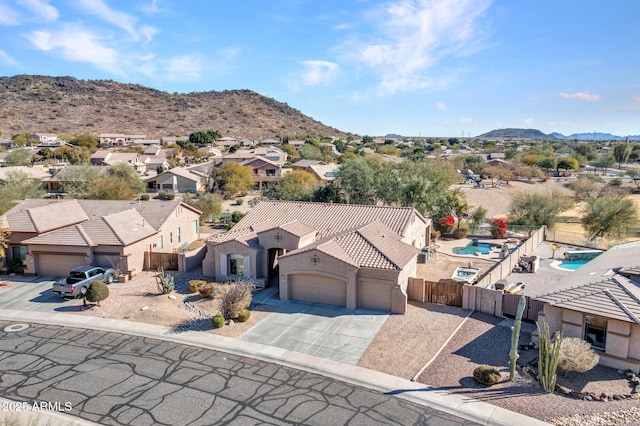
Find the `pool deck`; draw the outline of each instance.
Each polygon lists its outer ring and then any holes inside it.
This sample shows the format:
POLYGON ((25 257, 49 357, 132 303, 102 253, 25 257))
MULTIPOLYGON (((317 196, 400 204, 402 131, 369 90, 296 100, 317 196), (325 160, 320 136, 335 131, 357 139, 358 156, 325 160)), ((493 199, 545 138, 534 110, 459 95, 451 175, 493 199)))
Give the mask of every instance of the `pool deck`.
MULTIPOLYGON (((516 283, 521 282, 525 284, 525 289, 521 294, 535 296, 553 291, 568 286, 565 282, 575 271, 565 271, 551 267, 551 263, 564 259, 564 252, 574 250, 586 250, 583 246, 563 245, 555 252, 555 258, 552 258, 552 242, 544 241, 530 253, 526 253, 530 256, 534 255, 540 258, 539 269, 534 273, 512 273, 505 278, 510 283, 516 283)), ((445 254, 454 261, 458 261, 458 265, 467 262, 473 262, 481 259, 496 262, 500 261, 500 250, 493 250, 487 255, 459 255, 453 254, 453 247, 463 247, 472 242, 470 238, 455 240, 439 240, 435 243, 437 247, 437 252, 445 254)), ((507 240, 485 238, 479 238, 479 243, 502 244, 507 240)), ((507 243, 510 249, 514 248, 517 244, 507 243)))

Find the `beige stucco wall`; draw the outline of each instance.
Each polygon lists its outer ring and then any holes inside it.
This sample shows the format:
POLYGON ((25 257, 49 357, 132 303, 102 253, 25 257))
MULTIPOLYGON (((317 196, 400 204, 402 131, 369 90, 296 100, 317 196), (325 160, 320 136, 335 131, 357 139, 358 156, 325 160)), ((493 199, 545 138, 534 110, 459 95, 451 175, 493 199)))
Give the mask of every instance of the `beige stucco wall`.
POLYGON ((359 285, 368 279, 383 280, 392 283, 391 304, 391 313, 403 314, 406 313, 408 297, 407 292, 408 278, 415 275, 415 260, 409 263, 406 270, 399 271, 397 270, 384 270, 368 268, 359 268, 357 276, 359 285), (413 264, 413 270, 411 267, 412 262, 413 264))
POLYGON ((128 273, 134 276, 147 269, 148 265, 145 264, 145 251, 156 250, 152 247, 156 240, 155 236, 151 236, 123 248, 123 255, 121 271, 123 273, 128 273))
POLYGON ((171 173, 167 173, 156 177, 154 180, 156 184, 156 188, 158 191, 163 190, 168 190, 180 192, 190 192, 195 193, 200 189, 197 181, 190 180, 180 176, 171 173), (163 185, 168 185, 168 188, 164 188, 163 185))
MULTIPOLYGON (((222 272, 221 255, 226 256, 230 254, 238 254, 249 258, 249 265, 245 265, 245 273, 253 278, 262 278, 258 272, 262 270, 263 256, 264 249, 257 250, 234 240, 230 240, 219 244, 215 244, 207 243, 207 253, 202 263, 203 275, 207 277, 214 277, 217 282, 223 282, 235 278, 222 272)), ((226 259, 225 261, 225 269, 226 267, 226 259)))
POLYGON ((279 292, 281 300, 289 300, 290 294, 288 279, 288 275, 301 273, 306 274, 316 274, 328 276, 346 281, 347 285, 346 293, 347 305, 347 309, 356 309, 357 305, 357 268, 317 250, 311 250, 306 252, 283 257, 279 259, 280 267, 280 287, 279 292), (311 260, 314 255, 320 260, 314 264, 311 260))
POLYGON ((410 222, 407 226, 404 236, 402 237, 402 241, 417 248, 421 248, 429 245, 430 234, 426 232, 430 227, 431 219, 423 219, 418 216, 414 210, 410 222))
MULTIPOLYGON (((604 352, 598 351, 600 358, 600 364, 614 368, 623 369, 628 369, 640 374, 640 325, 625 322, 612 319, 607 320, 606 348, 604 352)), ((585 314, 575 311, 561 309, 545 304, 543 312, 539 314, 538 321, 548 323, 551 334, 561 329, 564 337, 573 337, 584 338, 585 314)))
POLYGON ((159 232, 154 238, 153 244, 157 244, 157 237, 161 234, 163 241, 163 248, 153 247, 153 252, 159 252, 170 253, 179 250, 182 245, 186 243, 191 243, 199 238, 196 225, 196 231, 194 234, 193 225, 193 220, 199 221, 199 215, 187 207, 179 205, 169 216, 162 225, 159 232), (181 227, 181 241, 178 243, 178 227, 181 227), (171 235, 172 233, 173 242, 171 242, 171 235))

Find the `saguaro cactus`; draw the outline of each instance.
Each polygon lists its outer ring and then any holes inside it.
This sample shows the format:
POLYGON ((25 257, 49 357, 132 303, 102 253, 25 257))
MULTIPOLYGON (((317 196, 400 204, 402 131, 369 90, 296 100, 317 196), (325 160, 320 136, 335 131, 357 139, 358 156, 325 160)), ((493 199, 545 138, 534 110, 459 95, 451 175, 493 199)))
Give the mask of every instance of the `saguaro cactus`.
POLYGON ((559 331, 554 340, 551 340, 548 323, 545 323, 541 331, 540 323, 537 323, 539 338, 539 349, 538 372, 541 385, 545 391, 552 393, 555 389, 557 377, 556 373, 559 357, 562 339, 562 335, 559 331))
POLYGON ((518 348, 519 336, 521 328, 521 321, 526 302, 526 297, 521 295, 518 305, 515 319, 512 333, 511 344, 511 348, 509 353, 510 359, 510 370, 509 379, 511 382, 514 378, 517 360, 519 356, 517 349, 518 348))

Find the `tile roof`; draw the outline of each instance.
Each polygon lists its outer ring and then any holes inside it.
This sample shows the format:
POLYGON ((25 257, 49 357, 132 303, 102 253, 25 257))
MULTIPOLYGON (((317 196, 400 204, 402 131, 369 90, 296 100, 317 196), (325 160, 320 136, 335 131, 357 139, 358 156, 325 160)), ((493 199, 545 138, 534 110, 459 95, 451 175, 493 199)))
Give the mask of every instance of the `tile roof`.
POLYGON ((283 257, 296 255, 316 249, 328 255, 355 266, 380 269, 400 270, 415 257, 419 250, 401 241, 400 236, 380 221, 378 220, 357 228, 349 230, 314 244, 286 253, 283 257))
POLYGON ((640 291, 637 284, 620 275, 615 275, 610 278, 548 293, 535 297, 536 300, 547 303, 552 306, 617 320, 640 324, 640 299, 638 295, 640 291))
POLYGON ((45 233, 78 224, 81 230, 74 234, 74 230, 61 234, 66 238, 76 235, 75 242, 79 245, 84 245, 89 241, 95 244, 108 245, 128 244, 155 233, 174 212, 178 206, 201 213, 178 200, 150 201, 82 200, 61 201, 50 199, 28 199, 15 206, 2 216, 3 223, 14 232, 37 233, 44 234, 31 239, 35 243, 44 244, 51 239, 45 239, 45 233))
POLYGON ((212 237, 208 240, 214 244, 234 240, 251 247, 259 248, 257 234, 262 231, 279 227, 297 235, 306 235, 314 230, 318 232, 315 243, 297 250, 289 252, 286 256, 314 249, 320 250, 329 255, 356 266, 387 269, 401 269, 417 254, 418 249, 400 241, 413 217, 419 216, 413 208, 282 201, 262 201, 253 209, 228 233, 212 237))
POLYGON ((253 232, 252 227, 264 222, 270 222, 275 226, 280 226, 294 221, 298 221, 318 231, 317 239, 320 240, 347 230, 354 228, 379 220, 387 226, 397 234, 403 236, 414 215, 421 217, 412 207, 401 207, 343 204, 288 201, 261 201, 236 224, 229 233, 211 237, 210 241, 215 242, 226 241, 235 237, 253 232))
POLYGON ((33 232, 42 233, 79 223, 88 220, 88 217, 78 204, 76 200, 67 201, 58 203, 51 199, 50 205, 38 205, 28 208, 20 210, 15 208, 20 205, 13 208, 6 213, 6 222, 9 228, 14 232, 33 232))
POLYGON ((50 232, 45 233, 29 239, 24 240, 23 243, 34 245, 46 245, 69 246, 78 246, 91 247, 96 245, 90 238, 81 225, 73 225, 75 226, 70 226, 50 232))
POLYGON ((292 164, 292 167, 308 167, 313 165, 322 164, 326 164, 320 160, 302 159, 292 164))

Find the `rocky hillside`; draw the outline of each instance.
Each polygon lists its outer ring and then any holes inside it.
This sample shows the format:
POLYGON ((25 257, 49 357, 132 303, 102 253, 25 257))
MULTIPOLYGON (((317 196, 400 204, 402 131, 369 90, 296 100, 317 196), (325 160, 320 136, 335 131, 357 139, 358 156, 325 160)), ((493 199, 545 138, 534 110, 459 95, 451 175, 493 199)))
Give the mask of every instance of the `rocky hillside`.
POLYGON ((347 134, 323 124, 282 103, 249 90, 231 90, 220 92, 215 91, 183 94, 164 92, 138 85, 120 83, 109 80, 80 80, 70 77, 56 77, 21 75, 13 77, 0 77, 0 137, 10 137, 18 133, 51 133, 76 135, 86 133, 96 136, 101 133, 143 134, 150 138, 187 135, 196 131, 217 130, 225 136, 252 139, 257 141, 286 136, 292 139, 309 136, 346 138, 347 134))
POLYGON ((523 139, 544 140, 555 139, 554 135, 547 135, 540 131, 535 129, 527 129, 509 128, 504 129, 499 129, 488 132, 478 136, 482 138, 516 139, 523 139))

